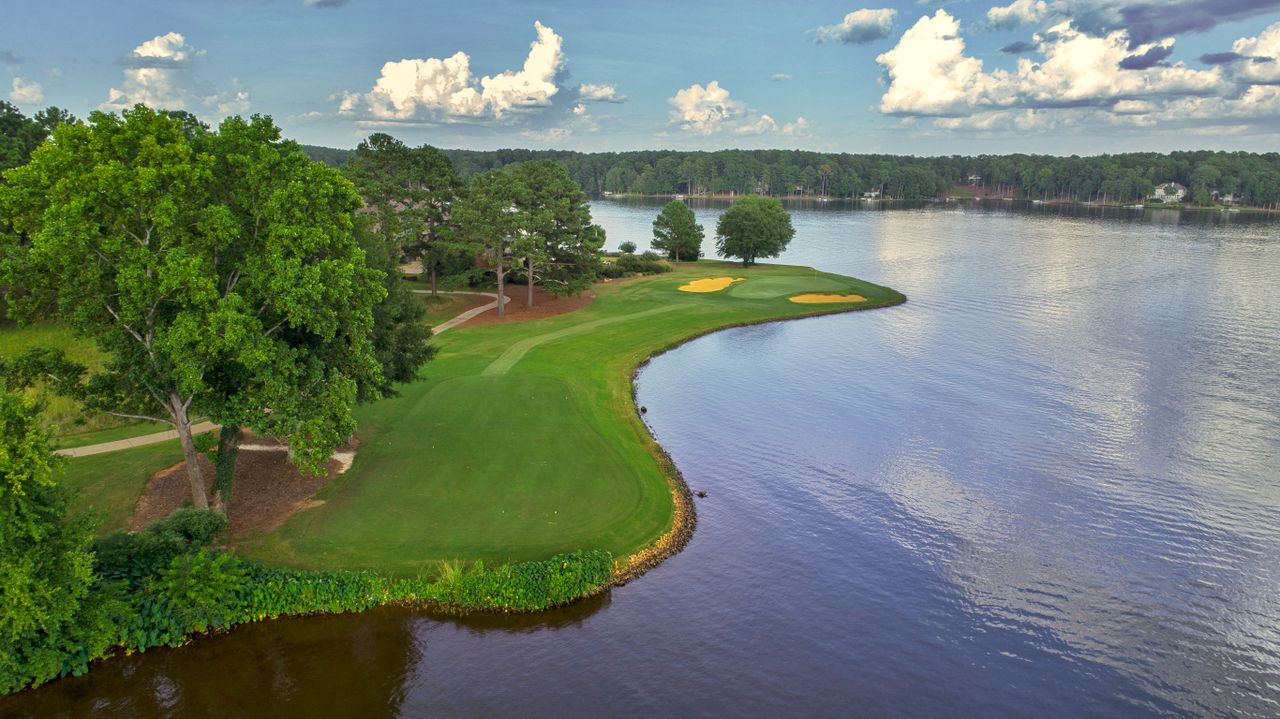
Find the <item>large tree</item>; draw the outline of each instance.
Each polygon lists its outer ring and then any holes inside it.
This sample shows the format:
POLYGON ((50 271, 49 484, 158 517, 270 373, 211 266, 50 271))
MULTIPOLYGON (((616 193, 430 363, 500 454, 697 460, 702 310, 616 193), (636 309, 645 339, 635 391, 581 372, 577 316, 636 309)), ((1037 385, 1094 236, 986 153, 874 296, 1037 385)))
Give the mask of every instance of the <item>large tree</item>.
POLYGON ((412 149, 386 133, 376 133, 360 143, 346 166, 346 171, 361 192, 366 208, 376 219, 371 228, 381 235, 387 248, 420 261, 431 280, 432 297, 436 296, 439 271, 458 255, 461 249, 449 241, 450 233, 444 231, 463 186, 449 158, 436 148, 426 145, 412 149))
POLYGON ((697 223, 693 210, 682 200, 673 200, 665 205, 653 223, 653 240, 650 245, 655 249, 665 252, 669 259, 679 262, 682 257, 692 261, 701 256, 701 246, 704 236, 703 227, 697 223))
POLYGON ((56 310, 79 334, 93 339, 109 360, 86 379, 64 376, 61 381, 93 408, 123 416, 169 422, 177 431, 185 457, 193 504, 204 508, 208 501, 191 429, 197 416, 284 439, 297 465, 315 472, 355 429, 351 412, 360 387, 383 381, 370 337, 374 305, 385 296, 380 271, 370 268, 352 233, 352 213, 360 204, 355 188, 336 171, 309 160, 293 142, 283 142, 270 118, 227 118, 215 133, 140 105, 121 114, 93 113, 87 125, 61 125, 25 166, 8 171, 0 188, 0 212, 28 241, 7 241, 1 257, 4 277, 30 291, 25 297, 10 297, 12 311, 23 321, 56 310))
POLYGON ((749 195, 738 199, 721 216, 717 225, 717 249, 722 256, 742 259, 744 267, 749 266, 762 257, 777 257, 786 247, 795 234, 789 216, 778 199, 754 195, 749 195))
POLYGON ((520 207, 526 203, 524 196, 528 189, 510 173, 502 170, 490 170, 474 177, 468 186, 465 195, 456 208, 456 227, 452 233, 454 241, 471 247, 496 274, 498 297, 498 316, 505 316, 505 288, 506 274, 518 258, 512 256, 515 243, 522 237, 527 221, 520 207))
POLYGON ((586 196, 561 165, 548 159, 519 164, 509 170, 524 188, 518 205, 524 225, 515 245, 515 252, 523 261, 528 284, 527 305, 533 307, 533 287, 535 280, 541 279, 544 287, 554 294, 563 295, 584 289, 596 276, 595 262, 604 239, 603 230, 593 224, 586 196))

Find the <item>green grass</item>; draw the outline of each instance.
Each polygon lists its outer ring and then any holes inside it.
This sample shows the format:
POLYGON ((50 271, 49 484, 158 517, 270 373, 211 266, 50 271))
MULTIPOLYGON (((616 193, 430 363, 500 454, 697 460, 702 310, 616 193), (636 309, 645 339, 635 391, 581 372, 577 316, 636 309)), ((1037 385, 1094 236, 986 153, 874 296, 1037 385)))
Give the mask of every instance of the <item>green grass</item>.
POLYGON ((673 504, 659 449, 645 430, 632 405, 630 378, 634 367, 654 353, 696 335, 724 326, 830 312, 838 306, 791 304, 787 295, 810 291, 854 293, 867 297, 866 307, 900 301, 894 290, 806 268, 768 265, 744 268, 724 262, 681 263, 671 274, 597 285, 597 301, 577 312, 532 322, 459 327, 437 339, 441 354, 424 368, 422 380, 401 388, 399 397, 358 408, 361 443, 354 466, 316 495, 324 504, 297 514, 276 531, 243 540, 237 550, 253 559, 307 569, 370 569, 399 576, 437 573, 441 562, 501 562, 535 560, 578 549, 602 549, 622 558, 651 543, 671 527, 673 504), (717 293, 685 293, 675 289, 692 279, 728 275, 749 279, 717 293))
POLYGON ((423 321, 427 324, 433 326, 440 324, 456 316, 475 303, 476 297, 469 295, 450 295, 442 294, 433 299, 429 295, 415 294, 415 296, 423 306, 426 311, 423 321))
MULTIPOLYGON (((161 430, 167 427, 151 424, 144 424, 104 414, 85 413, 74 400, 47 394, 42 420, 44 425, 52 428, 60 446, 76 446, 109 440, 98 439, 99 432, 113 440, 161 430)), ((88 340, 76 337, 68 326, 52 322, 39 322, 24 327, 3 320, 0 324, 0 356, 11 357, 38 347, 61 349, 70 359, 93 369, 100 367, 106 357, 88 340)))
POLYGON ((71 489, 76 496, 76 508, 88 513, 100 522, 95 530, 99 535, 125 527, 150 477, 160 470, 181 461, 183 453, 175 440, 123 451, 69 459, 57 475, 58 482, 71 489))

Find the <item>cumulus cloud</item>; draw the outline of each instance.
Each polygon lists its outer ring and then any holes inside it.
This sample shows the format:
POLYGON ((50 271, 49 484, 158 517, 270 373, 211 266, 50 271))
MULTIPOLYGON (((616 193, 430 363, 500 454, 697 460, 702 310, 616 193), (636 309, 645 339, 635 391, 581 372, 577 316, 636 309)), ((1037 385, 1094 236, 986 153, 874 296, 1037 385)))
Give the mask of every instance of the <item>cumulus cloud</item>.
POLYGON ((668 101, 674 108, 671 114, 671 122, 680 124, 684 130, 700 135, 709 135, 724 132, 745 135, 780 134, 790 136, 806 136, 810 124, 806 118, 799 117, 794 121, 780 124, 769 115, 755 112, 744 103, 732 98, 729 91, 713 80, 705 86, 698 84, 680 90, 668 101))
POLYGON ((19 104, 38 104, 44 102, 44 92, 42 87, 38 82, 32 81, 27 81, 20 77, 15 76, 12 81, 12 87, 9 97, 12 102, 19 104))
POLYGON ((407 59, 385 63, 373 88, 368 93, 346 93, 340 98, 339 113, 387 121, 439 121, 448 122, 500 120, 548 106, 561 89, 558 80, 565 63, 561 36, 539 22, 535 22, 536 37, 520 70, 512 70, 476 79, 471 72, 469 55, 460 51, 447 58, 407 59))
POLYGON ((776 82, 781 82, 788 81, 792 79, 792 75, 784 73, 776 73, 770 76, 770 80, 776 82))
POLYGON ((818 27, 814 31, 814 40, 819 43, 863 44, 887 37, 892 33, 894 20, 897 14, 895 9, 884 8, 880 9, 861 9, 847 14, 839 24, 818 27))
POLYGON ((546 144, 551 144, 564 141, 572 135, 572 129, 563 127, 554 127, 543 130, 529 130, 521 132, 521 136, 534 141, 546 144))
POLYGON ((1242 59, 1233 66, 1234 75, 1243 81, 1255 84, 1273 84, 1280 83, 1280 64, 1277 60, 1280 56, 1280 21, 1268 27, 1256 37, 1247 37, 1236 40, 1232 46, 1232 51, 1242 59))
POLYGON ((579 86, 578 91, 578 97, 581 102, 597 102, 620 103, 625 102, 627 98, 618 92, 616 86, 609 84, 598 84, 584 83, 579 86))
POLYGON ((1047 3, 1042 0, 1015 0, 1011 4, 1004 6, 997 6, 989 9, 986 16, 989 24, 996 28, 1011 28, 1040 22, 1047 17, 1050 11, 1047 3))
POLYGON ((196 82, 191 72, 191 60, 204 52, 189 45, 181 33, 169 32, 141 43, 127 56, 121 60, 124 78, 121 86, 109 88, 107 100, 99 105, 101 110, 115 111, 141 104, 160 109, 184 110, 213 115, 217 118, 245 112, 250 106, 248 94, 234 78, 226 90, 215 90, 196 82))
MULTIPOLYGON (((1227 93, 1232 88, 1220 68, 1196 71, 1180 63, 1158 64, 1135 70, 1121 70, 1121 64, 1133 56, 1126 33, 1119 31, 1098 38, 1076 30, 1064 22, 1033 38, 1043 60, 1019 59, 1015 71, 984 72, 982 60, 966 55, 958 21, 942 9, 931 17, 925 16, 904 34, 896 46, 876 59, 886 70, 891 82, 881 100, 880 108, 884 113, 908 115, 962 116, 993 109, 1110 106, 1121 100, 1184 96, 1209 96, 1227 93)), ((1158 56, 1173 43, 1170 39, 1158 45, 1138 46, 1136 55, 1145 58, 1158 56)))
POLYGON ((1000 29, 1070 20, 1076 29, 1092 35, 1105 36, 1117 31, 1124 31, 1131 44, 1130 49, 1162 39, 1188 33, 1207 31, 1222 23, 1239 20, 1280 10, 1280 0, 1165 0, 1159 3, 1148 0, 1014 0, 1010 4, 991 8, 986 14, 989 26, 1000 29))
POLYGON ((1179 62, 1168 62, 1176 42, 1171 37, 1133 47, 1127 32, 1121 29, 1098 38, 1064 21, 1033 37, 1034 51, 1042 58, 1019 58, 1015 70, 984 71, 981 60, 967 55, 958 22, 943 10, 916 23, 892 50, 876 58, 887 70, 890 83, 881 100, 881 111, 906 117, 932 116, 935 128, 991 132, 1067 130, 1098 125, 1135 128, 1182 127, 1202 132, 1244 132, 1260 123, 1280 126, 1280 63, 1268 60, 1280 54, 1280 22, 1272 25, 1256 36, 1237 39, 1229 52, 1201 57, 1210 70, 1191 69, 1179 62))

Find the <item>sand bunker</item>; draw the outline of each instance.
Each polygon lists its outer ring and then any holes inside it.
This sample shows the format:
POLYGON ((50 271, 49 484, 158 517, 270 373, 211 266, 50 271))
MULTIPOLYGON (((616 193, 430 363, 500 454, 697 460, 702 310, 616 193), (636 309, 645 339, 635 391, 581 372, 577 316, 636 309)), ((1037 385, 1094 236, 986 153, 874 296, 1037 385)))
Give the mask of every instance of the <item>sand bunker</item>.
POLYGON ((843 303, 864 302, 866 298, 857 294, 808 293, 789 297, 790 301, 797 303, 807 304, 830 303, 843 303))
POLYGON ((715 278, 706 278, 694 280, 678 288, 680 291, 702 293, 713 292, 719 291, 729 286, 735 282, 743 281, 747 278, 720 277, 715 278))

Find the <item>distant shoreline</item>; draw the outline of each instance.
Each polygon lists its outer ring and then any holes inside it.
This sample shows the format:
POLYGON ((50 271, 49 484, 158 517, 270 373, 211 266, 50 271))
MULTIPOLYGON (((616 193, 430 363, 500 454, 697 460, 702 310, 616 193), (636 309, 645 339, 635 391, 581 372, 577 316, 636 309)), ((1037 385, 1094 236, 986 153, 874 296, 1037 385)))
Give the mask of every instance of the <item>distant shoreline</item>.
MULTIPOLYGON (((808 195, 780 195, 775 198, 785 202, 823 203, 828 202, 857 203, 872 205, 906 202, 942 204, 956 202, 995 203, 1021 203, 1027 205, 1041 205, 1087 207, 1119 209, 1143 209, 1207 212, 1250 213, 1278 213, 1280 209, 1248 206, 1229 206, 1217 205, 1203 206, 1183 204, 1101 202, 1055 199, 1042 200, 1031 198, 1015 198, 1010 196, 993 194, 985 196, 971 196, 949 195, 943 197, 903 199, 899 198, 863 198, 808 195)), ((740 193, 702 193, 691 195, 679 193, 601 193, 592 199, 679 199, 731 201, 746 195, 740 193)))

